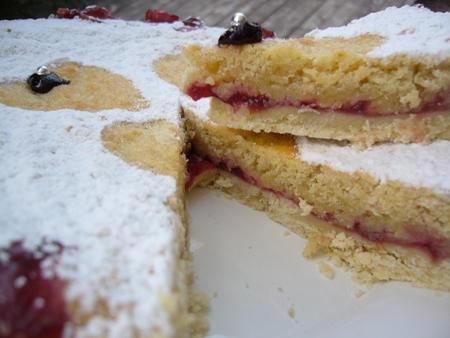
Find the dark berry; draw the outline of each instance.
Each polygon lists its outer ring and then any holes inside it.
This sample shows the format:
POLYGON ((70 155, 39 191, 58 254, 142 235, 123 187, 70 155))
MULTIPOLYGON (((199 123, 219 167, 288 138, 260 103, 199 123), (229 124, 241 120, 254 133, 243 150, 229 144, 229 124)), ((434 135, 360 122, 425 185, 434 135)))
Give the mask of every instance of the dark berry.
POLYGON ((172 23, 180 20, 180 19, 177 15, 163 11, 159 10, 150 9, 146 12, 144 20, 148 22, 155 23, 172 23))
POLYGON ((43 94, 47 93, 57 86, 62 85, 66 85, 70 83, 70 81, 64 79, 58 76, 56 73, 50 72, 51 73, 40 75, 37 73, 33 73, 27 80, 27 82, 30 86, 32 90, 37 93, 43 94))
POLYGON ((218 43, 220 45, 240 45, 253 43, 257 43, 262 41, 262 28, 258 23, 254 22, 244 22, 243 24, 237 25, 233 25, 224 33, 220 37, 218 43))
POLYGON ((262 29, 262 38, 264 39, 271 38, 275 38, 275 33, 273 31, 263 28, 262 29))

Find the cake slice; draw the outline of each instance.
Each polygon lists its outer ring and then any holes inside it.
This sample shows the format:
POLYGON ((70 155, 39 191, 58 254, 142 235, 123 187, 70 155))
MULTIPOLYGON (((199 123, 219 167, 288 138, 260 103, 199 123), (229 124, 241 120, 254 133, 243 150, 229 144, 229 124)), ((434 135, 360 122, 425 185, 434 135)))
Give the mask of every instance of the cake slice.
POLYGON ((327 255, 334 263, 350 268, 357 281, 368 282, 395 280, 407 281, 419 286, 450 291, 450 181, 448 175, 450 171, 450 141, 436 141, 428 145, 414 144, 409 145, 399 144, 378 145, 366 150, 359 150, 347 145, 279 134, 253 132, 227 128, 214 123, 208 118, 209 102, 184 100, 183 105, 188 127, 193 135, 190 183, 201 183, 202 175, 206 175, 210 184, 252 207, 266 212, 271 218, 310 240, 304 252, 306 256, 327 255))
POLYGON ((181 45, 218 38, 215 30, 205 29, 185 31, 182 23, 153 25, 149 23, 101 19, 92 8, 75 15, 90 20, 67 20, 53 19, 0 21, 1 61, 0 66, 0 153, 1 160, 0 183, 0 337, 188 337, 194 317, 189 313, 190 271, 184 203, 185 159, 183 153, 185 140, 183 123, 179 115, 178 90, 160 79, 153 70, 152 61, 164 55, 177 53, 181 45))
POLYGON ((317 138, 351 141, 363 146, 386 141, 406 143, 422 142, 437 139, 450 139, 450 24, 450 13, 436 13, 424 8, 407 6, 400 8, 392 7, 351 22, 347 26, 313 31, 303 38, 289 39, 265 39, 260 43, 237 45, 222 44, 214 46, 190 45, 183 50, 186 73, 180 84, 186 93, 196 100, 205 97, 213 97, 210 118, 216 123, 245 130, 284 133, 317 138))

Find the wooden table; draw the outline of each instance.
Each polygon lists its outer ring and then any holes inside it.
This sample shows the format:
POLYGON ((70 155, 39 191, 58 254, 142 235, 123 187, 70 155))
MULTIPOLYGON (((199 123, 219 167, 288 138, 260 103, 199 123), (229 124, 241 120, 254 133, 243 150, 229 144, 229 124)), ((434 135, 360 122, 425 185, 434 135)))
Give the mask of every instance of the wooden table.
POLYGON ((200 0, 137 0, 133 1, 123 0, 103 1, 94 1, 95 2, 110 8, 114 14, 125 19, 142 19, 146 10, 150 7, 175 13, 183 18, 189 16, 200 16, 208 25, 221 26, 228 26, 231 16, 237 11, 243 12, 249 19, 260 23, 265 27, 275 31, 279 37, 301 36, 314 28, 323 28, 331 26, 339 26, 347 23, 351 20, 365 15, 371 12, 380 10, 390 6, 401 6, 407 4, 414 4, 414 0, 292 0, 224 0, 220 1, 200 0))

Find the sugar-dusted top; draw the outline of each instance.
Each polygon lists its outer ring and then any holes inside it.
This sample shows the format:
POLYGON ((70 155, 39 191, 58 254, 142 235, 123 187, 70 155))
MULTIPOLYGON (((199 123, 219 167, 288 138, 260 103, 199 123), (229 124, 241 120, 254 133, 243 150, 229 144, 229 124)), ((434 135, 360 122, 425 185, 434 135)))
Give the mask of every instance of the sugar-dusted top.
POLYGON ((208 114, 210 110, 211 100, 211 98, 203 98, 196 101, 195 101, 190 97, 186 95, 182 94, 181 93, 180 99, 180 103, 183 108, 188 109, 193 112, 196 116, 205 121, 211 122, 209 117, 208 114))
MULTIPOLYGON (((1 160, 0 181, 0 248, 5 248, 14 240, 21 240, 25 249, 34 250, 45 239, 61 243, 66 249, 62 251, 56 273, 69 281, 66 297, 79 301, 83 309, 90 312, 99 298, 104 299, 116 317, 113 321, 94 314, 76 336, 130 337, 135 330, 144 331, 156 327, 165 336, 173 336, 168 315, 161 305, 161 294, 169 292, 174 285, 174 271, 178 254, 177 237, 182 226, 179 216, 165 203, 175 193, 176 185, 175 179, 131 166, 105 149, 102 144, 101 133, 104 127, 118 121, 146 121, 160 118, 179 123, 179 92, 175 87, 159 79, 152 68, 153 61, 162 55, 176 53, 184 43, 215 41, 220 33, 206 28, 190 32, 177 32, 171 24, 152 25, 147 23, 113 20, 97 23, 78 20, 63 20, 51 19, 44 20, 0 21, 0 56, 0 82, 23 81, 40 65, 71 61, 105 68, 129 79, 147 100, 151 102, 150 107, 138 112, 114 109, 93 113, 67 109, 43 112, 10 107, 0 104, 0 156, 1 160)), ((8 261, 8 256, 0 251, 0 259, 8 261)))
POLYGON ((408 54, 419 57, 423 56, 430 60, 440 61, 450 57, 450 12, 434 12, 426 8, 419 6, 405 6, 400 8, 390 7, 382 11, 372 13, 362 18, 354 20, 345 26, 323 29, 324 30, 315 29, 306 35, 313 38, 334 37, 339 37, 348 38, 363 34, 376 34, 382 36, 387 40, 367 54, 372 57, 385 57, 398 54, 408 54))
POLYGON ((336 170, 351 173, 359 171, 366 172, 382 182, 389 180, 397 181, 413 187, 423 187, 432 189, 442 194, 450 196, 450 141, 442 140, 427 144, 380 144, 364 150, 359 150, 349 145, 340 145, 322 141, 314 141, 303 138, 298 138, 298 154, 301 159, 311 163, 327 165, 336 170))
POLYGON ((214 43, 222 30, 213 28, 204 28, 187 32, 174 30, 180 23, 155 25, 136 21, 108 20, 101 23, 88 22, 83 20, 40 19, 32 20, 0 21, 1 56, 0 71, 0 83, 17 80, 24 81, 38 66, 55 64, 66 61, 73 61, 86 65, 98 66, 120 75, 132 81, 134 86, 140 91, 143 97, 152 103, 149 108, 137 114, 130 114, 127 118, 137 121, 160 117, 173 121, 179 121, 178 102, 179 90, 158 77, 152 67, 153 61, 166 54, 175 54, 181 50, 181 46, 190 43, 214 43))

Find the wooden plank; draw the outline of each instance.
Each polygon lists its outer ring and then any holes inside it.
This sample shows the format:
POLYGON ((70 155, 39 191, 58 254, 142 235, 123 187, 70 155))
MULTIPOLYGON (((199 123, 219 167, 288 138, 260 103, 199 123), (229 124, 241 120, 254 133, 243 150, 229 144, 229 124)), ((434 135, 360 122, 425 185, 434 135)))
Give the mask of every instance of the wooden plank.
POLYGON ((237 4, 231 13, 227 16, 216 22, 216 26, 228 27, 232 16, 236 12, 241 12, 245 14, 249 20, 257 22, 264 25, 265 21, 270 15, 272 13, 277 10, 287 2, 287 0, 267 0, 263 1, 257 1, 237 2, 237 4))
MULTIPOLYGON (((258 2, 254 1, 247 1, 249 2, 241 1, 231 1, 225 9, 225 10, 220 13, 215 14, 211 19, 213 25, 218 26, 220 22, 224 22, 223 26, 228 26, 231 19, 233 15, 237 12, 243 12, 246 16, 252 12, 255 7, 256 9, 258 2)), ((261 5, 261 2, 258 3, 261 5)))
POLYGON ((224 18, 226 17, 230 17, 231 16, 233 11, 236 6, 237 1, 233 0, 224 0, 220 1, 220 7, 219 4, 215 4, 211 6, 211 12, 210 10, 206 16, 205 16, 211 24, 211 25, 215 25, 224 18))
POLYGON ((335 0, 326 0, 319 9, 299 26, 289 32, 290 36, 301 36, 315 28, 324 28, 332 26, 339 26, 348 22, 354 17, 354 13, 358 11, 361 5, 360 1, 356 2, 335 0))
POLYGON ((289 34, 290 36, 295 37, 302 36, 306 33, 316 28, 322 28, 345 25, 352 20, 366 15, 372 12, 381 10, 389 6, 395 5, 399 6, 413 2, 412 0, 366 0, 356 1, 326 0, 323 4, 311 17, 299 26, 294 28, 289 34))
POLYGON ((195 0, 197 1, 192 1, 184 4, 178 8, 177 14, 182 17, 193 16, 197 16, 203 19, 208 25, 212 25, 213 18, 211 14, 218 13, 222 11, 223 6, 227 6, 233 0, 226 0, 216 4, 212 4, 210 0, 195 0))
POLYGON ((239 11, 245 13, 250 20, 261 23, 264 27, 274 30, 279 37, 300 36, 317 27, 322 28, 342 25, 357 17, 363 16, 370 12, 379 10, 392 5, 398 6, 414 3, 414 0, 361 0, 357 1, 347 0, 328 0, 324 1, 314 0, 299 1, 295 0, 264 0, 260 1, 228 0, 213 2, 206 0, 137 0, 133 1, 121 0, 108 1, 100 0, 95 3, 111 8, 113 14, 125 19, 140 20, 144 18, 145 11, 149 8, 160 9, 174 13, 183 18, 189 16, 200 16, 209 25, 228 26, 232 15, 239 11))
POLYGON ((321 5, 321 1, 312 0, 304 1, 290 0, 287 2, 275 12, 270 14, 265 21, 264 24, 266 27, 275 31, 278 37, 286 37, 290 32, 293 26, 297 25, 305 20, 315 12, 321 5))
MULTIPOLYGON (((161 9, 175 14, 180 16, 184 18, 184 16, 181 16, 179 13, 180 8, 185 5, 189 3, 195 2, 197 0, 187 0, 183 1, 177 0, 175 1, 170 1, 166 4, 162 5, 159 9, 161 9)), ((193 16, 192 14, 189 16, 193 16)))
POLYGON ((172 2, 179 3, 179 1, 163 0, 154 0, 150 1, 146 0, 136 0, 132 1, 122 0, 117 0, 113 1, 99 1, 95 2, 112 10, 112 14, 128 20, 143 20, 146 10, 150 8, 157 9, 162 9, 166 6, 169 6, 172 2))

